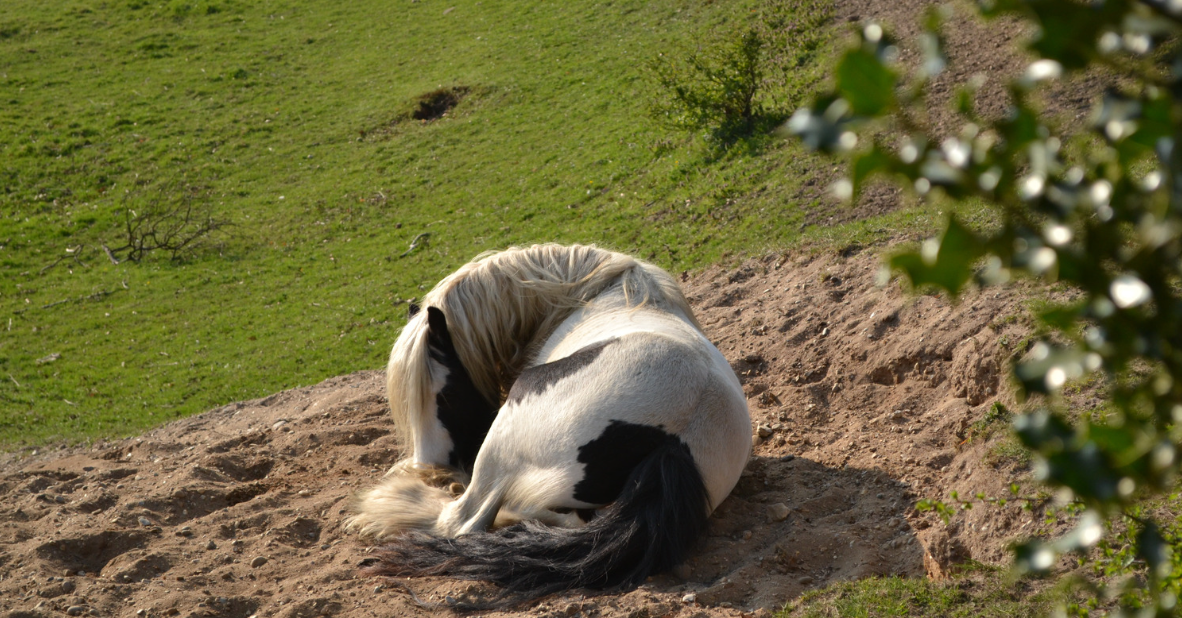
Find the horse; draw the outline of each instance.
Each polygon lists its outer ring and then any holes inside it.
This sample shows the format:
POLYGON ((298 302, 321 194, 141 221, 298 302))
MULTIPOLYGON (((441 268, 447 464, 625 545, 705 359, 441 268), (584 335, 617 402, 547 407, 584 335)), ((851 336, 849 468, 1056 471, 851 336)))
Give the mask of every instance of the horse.
POLYGON ((522 601, 572 589, 625 590, 637 587, 650 575, 677 567, 705 533, 709 514, 734 488, 751 454, 751 418, 738 380, 722 353, 707 339, 674 278, 658 267, 629 256, 592 246, 547 244, 483 254, 439 282, 415 310, 393 346, 386 374, 391 415, 410 452, 378 485, 355 496, 346 528, 382 546, 365 562, 367 575, 449 577, 497 583, 501 596, 522 601))

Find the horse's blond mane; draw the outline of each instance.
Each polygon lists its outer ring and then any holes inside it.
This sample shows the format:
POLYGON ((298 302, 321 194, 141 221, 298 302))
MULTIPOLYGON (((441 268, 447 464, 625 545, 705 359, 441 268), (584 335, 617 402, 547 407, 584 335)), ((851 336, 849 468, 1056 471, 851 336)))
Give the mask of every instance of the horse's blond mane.
MULTIPOLYGON (((638 306, 651 303, 677 309, 698 326, 684 296, 674 279, 662 269, 634 258, 592 246, 546 244, 482 254, 438 283, 425 297, 422 305, 439 307, 447 317, 449 331, 461 360, 484 397, 499 407, 510 381, 525 367, 532 344, 551 333, 571 313, 618 280, 629 305, 638 306)), ((420 421, 431 393, 428 366, 427 324, 425 310, 411 319, 394 345, 387 370, 387 389, 392 414, 403 436, 411 435, 407 429, 420 421)))

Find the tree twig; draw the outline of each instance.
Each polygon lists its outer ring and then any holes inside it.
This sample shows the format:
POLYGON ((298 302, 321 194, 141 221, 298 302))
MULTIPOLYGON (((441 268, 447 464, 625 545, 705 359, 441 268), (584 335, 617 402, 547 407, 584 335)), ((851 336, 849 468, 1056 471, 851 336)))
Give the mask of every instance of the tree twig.
MULTIPOLYGON (((200 242, 212 234, 232 225, 229 220, 215 218, 211 204, 198 187, 180 187, 180 191, 172 191, 173 187, 167 187, 145 197, 143 202, 134 209, 129 202, 123 212, 124 224, 123 244, 114 248, 103 247, 114 264, 120 263, 115 254, 126 251, 124 261, 138 262, 153 251, 164 250, 174 261, 193 249, 200 242)), ((140 199, 136 194, 125 195, 125 203, 140 199)))
POLYGON ((64 255, 59 257, 51 263, 41 268, 38 274, 43 274, 64 260, 70 258, 83 267, 89 267, 79 259, 80 251, 86 246, 82 245, 78 245, 73 247, 66 247, 66 255, 64 255))
POLYGON ((430 236, 430 232, 424 232, 415 236, 412 240, 407 250, 399 255, 399 259, 408 255, 420 246, 420 241, 423 241, 425 245, 430 236))
POLYGON ((120 262, 113 253, 110 248, 109 249, 105 243, 100 245, 114 266, 115 265, 119 265, 120 262))
POLYGON ((62 261, 67 256, 61 256, 49 264, 45 266, 40 269, 39 274, 43 274, 48 270, 52 268, 62 261))
MULTIPOLYGON (((68 303, 77 303, 87 301, 100 299, 122 290, 116 289, 108 291, 106 290, 94 293, 90 295, 76 298, 59 300, 48 304, 41 307, 41 309, 48 309, 60 305, 68 303)), ((129 289, 124 281, 123 285, 123 289, 129 289)))

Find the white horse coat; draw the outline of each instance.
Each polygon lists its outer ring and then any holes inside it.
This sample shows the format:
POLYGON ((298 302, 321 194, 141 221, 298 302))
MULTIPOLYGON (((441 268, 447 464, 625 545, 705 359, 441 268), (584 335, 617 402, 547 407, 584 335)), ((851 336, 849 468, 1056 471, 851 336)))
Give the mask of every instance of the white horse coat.
POLYGON ((414 452, 377 487, 359 496, 349 526, 367 536, 391 542, 372 572, 401 575, 442 574, 495 581, 522 598, 575 587, 618 588, 639 585, 651 572, 675 566, 704 530, 706 517, 734 487, 750 453, 750 420, 742 390, 728 362, 701 332, 675 282, 666 272, 623 255, 589 247, 544 245, 496 254, 477 260, 443 282, 426 298, 428 309, 412 318, 392 352, 389 378, 392 409, 407 411, 400 423, 414 452), (469 469, 472 477, 458 498, 433 483, 464 478, 469 469), (483 278, 481 267, 508 275, 487 277, 465 289, 464 282, 483 278))

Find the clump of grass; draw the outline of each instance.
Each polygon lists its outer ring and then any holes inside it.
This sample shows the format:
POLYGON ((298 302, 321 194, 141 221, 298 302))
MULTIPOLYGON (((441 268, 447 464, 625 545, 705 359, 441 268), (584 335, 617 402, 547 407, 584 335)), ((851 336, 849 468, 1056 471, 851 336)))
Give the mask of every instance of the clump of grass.
POLYGON ((1005 467, 1023 469, 1029 468, 1032 460, 1030 451, 1024 447, 1012 433, 1007 433, 998 437, 994 443, 990 445, 982 459, 983 463, 995 468, 1005 467))
POLYGON ((977 570, 971 575, 959 577, 949 582, 933 582, 929 580, 894 576, 837 583, 822 589, 810 591, 790 603, 778 614, 778 618, 887 618, 891 617, 924 618, 1006 618, 1013 616, 1034 616, 1046 614, 1062 596, 1061 591, 1036 591, 1028 583, 1012 581, 1004 572, 977 570))
POLYGON ((1002 403, 995 401, 981 418, 970 426, 967 433, 969 440, 987 440, 1001 430, 1008 429, 1013 418, 1013 413, 1002 403))

